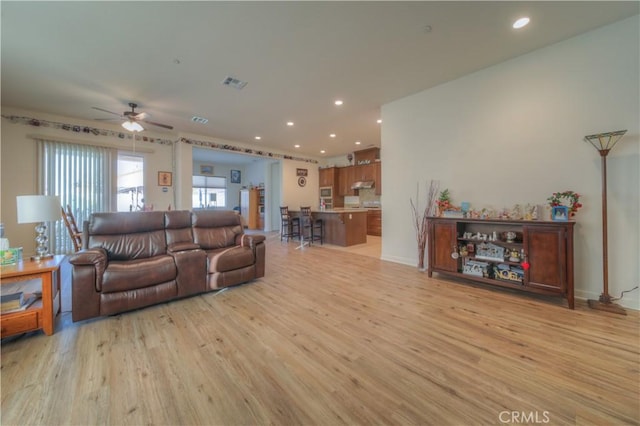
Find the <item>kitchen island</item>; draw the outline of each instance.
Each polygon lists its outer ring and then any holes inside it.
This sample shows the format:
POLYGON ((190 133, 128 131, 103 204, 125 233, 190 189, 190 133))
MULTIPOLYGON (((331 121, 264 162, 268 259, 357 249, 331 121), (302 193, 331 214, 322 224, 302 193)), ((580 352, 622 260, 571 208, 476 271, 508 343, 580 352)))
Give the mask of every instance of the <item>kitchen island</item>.
MULTIPOLYGON (((331 209, 327 210, 315 210, 311 212, 314 219, 322 219, 324 223, 324 242, 330 244, 347 247, 358 244, 363 244, 367 242, 367 209, 331 209)), ((291 215, 295 217, 300 217, 300 211, 290 211, 291 215)))

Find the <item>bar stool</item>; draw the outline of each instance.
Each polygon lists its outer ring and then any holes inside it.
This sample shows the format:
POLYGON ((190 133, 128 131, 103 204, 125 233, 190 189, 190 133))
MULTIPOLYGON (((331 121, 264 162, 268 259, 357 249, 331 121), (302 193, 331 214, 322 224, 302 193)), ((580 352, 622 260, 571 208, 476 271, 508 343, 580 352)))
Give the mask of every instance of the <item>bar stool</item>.
POLYGON ((285 207, 280 207, 281 219, 281 242, 285 238, 290 239, 288 238, 300 237, 300 218, 296 217, 291 217, 288 210, 288 206, 283 206, 285 207))
POLYGON ((322 219, 314 219, 311 213, 311 207, 304 207, 300 206, 301 216, 301 220, 302 232, 303 238, 308 238, 309 243, 313 243, 313 241, 320 241, 321 245, 323 245, 324 227, 324 223, 322 219))

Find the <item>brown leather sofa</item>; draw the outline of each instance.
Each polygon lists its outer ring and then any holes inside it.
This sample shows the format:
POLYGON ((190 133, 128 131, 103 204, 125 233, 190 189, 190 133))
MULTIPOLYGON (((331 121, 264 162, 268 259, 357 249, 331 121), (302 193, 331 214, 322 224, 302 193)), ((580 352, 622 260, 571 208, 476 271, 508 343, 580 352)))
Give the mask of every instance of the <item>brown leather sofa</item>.
POLYGON ((70 256, 72 292, 72 318, 74 322, 104 315, 110 315, 242 283, 265 276, 265 252, 264 235, 244 235, 240 216, 234 211, 177 211, 153 212, 94 213, 84 225, 82 250, 70 256))

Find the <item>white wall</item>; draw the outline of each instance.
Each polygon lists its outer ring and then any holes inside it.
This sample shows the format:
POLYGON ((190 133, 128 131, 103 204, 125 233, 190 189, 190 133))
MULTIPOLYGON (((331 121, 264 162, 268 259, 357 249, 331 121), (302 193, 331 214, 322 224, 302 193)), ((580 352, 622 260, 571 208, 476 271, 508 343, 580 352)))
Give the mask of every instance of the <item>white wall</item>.
POLYGON ((286 161, 282 163, 282 206, 288 206, 290 210, 296 211, 302 206, 311 206, 313 210, 319 208, 319 176, 318 165, 313 163, 298 161, 286 161), (306 186, 302 187, 298 186, 298 178, 296 174, 298 168, 307 170, 306 186))
MULTIPOLYGON (((596 299, 602 291, 601 180, 600 156, 592 146, 583 141, 584 135, 624 129, 629 131, 608 157, 609 243, 609 284, 612 297, 640 283, 639 242, 640 181, 639 116, 639 20, 636 16, 517 58, 383 106, 382 151, 384 170, 383 238, 382 255, 384 259, 415 265, 418 259, 409 203, 410 198, 415 198, 417 182, 421 184, 421 200, 425 200, 428 181, 440 180, 441 189, 450 188, 454 203, 469 201, 473 207, 491 206, 499 208, 528 203, 545 204, 548 196, 557 191, 573 190, 581 194, 584 207, 578 212, 575 239, 575 277, 576 297, 596 299)), ((639 309, 640 305, 637 291, 625 296, 621 304, 639 309)))

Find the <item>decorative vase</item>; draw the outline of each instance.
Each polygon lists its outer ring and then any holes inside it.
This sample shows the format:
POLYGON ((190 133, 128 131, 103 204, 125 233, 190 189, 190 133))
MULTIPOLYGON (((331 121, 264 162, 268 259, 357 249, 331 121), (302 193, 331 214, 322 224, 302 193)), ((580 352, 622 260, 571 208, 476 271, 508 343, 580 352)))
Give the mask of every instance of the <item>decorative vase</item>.
POLYGON ((424 271, 426 270, 425 265, 425 248, 423 245, 422 247, 418 247, 418 264, 417 266, 420 271, 424 271))

